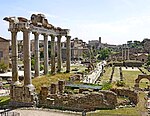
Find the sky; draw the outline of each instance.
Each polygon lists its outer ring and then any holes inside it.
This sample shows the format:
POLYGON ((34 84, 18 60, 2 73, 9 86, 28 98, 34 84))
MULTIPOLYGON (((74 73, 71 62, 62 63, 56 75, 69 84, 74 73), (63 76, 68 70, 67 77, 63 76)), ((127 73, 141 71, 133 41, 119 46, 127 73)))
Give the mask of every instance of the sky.
MULTIPOLYGON (((118 45, 119 44, 123 44, 130 40, 134 41, 135 40, 141 41, 145 38, 150 38, 150 0, 2 0, 0 4, 0 36, 10 40, 11 36, 9 31, 8 33, 8 22, 3 20, 4 17, 13 16, 21 16, 30 19, 31 14, 35 14, 40 13, 44 14, 48 20, 48 22, 52 24, 57 27, 65 28, 70 29, 70 34, 72 39, 76 37, 86 42, 90 40, 98 40, 99 37, 101 37, 103 43, 114 44, 118 45)), ((19 39, 22 37, 21 31, 18 35, 19 39)), ((30 34, 32 39, 34 34, 30 34)), ((42 38, 42 36, 39 37, 42 38)))

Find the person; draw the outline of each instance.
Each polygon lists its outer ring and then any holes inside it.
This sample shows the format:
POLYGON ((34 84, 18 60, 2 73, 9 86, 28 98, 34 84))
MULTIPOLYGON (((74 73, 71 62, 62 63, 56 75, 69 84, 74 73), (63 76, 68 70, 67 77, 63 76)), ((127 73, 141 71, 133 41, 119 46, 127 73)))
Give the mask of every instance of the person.
POLYGON ((86 116, 86 111, 84 109, 82 112, 82 116, 86 116))

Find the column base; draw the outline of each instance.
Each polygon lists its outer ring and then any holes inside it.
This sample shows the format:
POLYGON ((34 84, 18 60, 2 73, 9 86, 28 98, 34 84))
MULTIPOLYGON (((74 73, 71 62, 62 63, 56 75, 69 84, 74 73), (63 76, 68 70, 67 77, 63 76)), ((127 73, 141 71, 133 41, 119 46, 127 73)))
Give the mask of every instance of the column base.
POLYGON ((29 107, 30 105, 30 107, 38 105, 38 98, 36 93, 35 92, 35 87, 31 84, 24 86, 16 86, 12 85, 10 89, 10 94, 11 102, 8 104, 12 107, 21 107, 25 106, 23 107, 29 107))

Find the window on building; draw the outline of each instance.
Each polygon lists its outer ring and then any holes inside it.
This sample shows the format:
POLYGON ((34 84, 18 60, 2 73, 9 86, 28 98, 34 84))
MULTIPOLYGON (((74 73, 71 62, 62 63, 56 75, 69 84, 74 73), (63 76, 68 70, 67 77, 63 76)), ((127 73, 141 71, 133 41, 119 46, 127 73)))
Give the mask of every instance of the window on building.
POLYGON ((0 51, 0 61, 3 56, 3 51, 0 51))

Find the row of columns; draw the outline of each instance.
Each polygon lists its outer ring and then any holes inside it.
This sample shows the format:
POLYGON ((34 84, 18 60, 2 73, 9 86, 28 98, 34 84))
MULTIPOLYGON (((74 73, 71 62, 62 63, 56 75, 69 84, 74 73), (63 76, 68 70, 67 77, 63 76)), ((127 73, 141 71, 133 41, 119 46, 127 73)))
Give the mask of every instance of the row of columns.
MULTIPOLYGON (((31 76, 31 62, 30 45, 30 30, 26 29, 25 29, 21 32, 23 32, 23 50, 24 58, 23 56, 24 70, 24 85, 32 85, 31 76)), ((18 71, 18 51, 17 36, 17 32, 19 32, 15 29, 13 29, 11 30, 12 48, 12 80, 14 85, 19 84, 18 71)), ((35 77, 39 76, 40 66, 40 62, 39 45, 39 35, 37 32, 33 32, 35 40, 34 47, 35 45, 35 77)), ((46 34, 42 34, 44 37, 44 74, 48 74, 48 39, 48 35, 46 34)), ((54 35, 50 35, 51 37, 51 73, 54 74, 55 74, 55 37, 54 35)), ((66 36, 67 42, 66 54, 67 58, 66 65, 66 72, 70 72, 70 63, 71 57, 70 40, 71 36, 66 36)), ((62 60, 61 53, 61 37, 63 37, 59 35, 58 37, 57 35, 57 44, 58 48, 57 55, 58 58, 57 59, 58 70, 56 71, 60 72, 61 70, 61 64, 62 60)))
MULTIPOLYGON (((24 62, 23 60, 24 66, 24 85, 26 86, 30 86, 32 85, 31 76, 31 61, 30 46, 30 37, 29 39, 30 30, 26 29, 24 29, 23 32, 23 52, 24 56, 23 58, 24 62)), ((14 29, 12 30, 11 31, 12 47, 12 77, 13 85, 17 85, 19 84, 18 69, 18 51, 17 36, 17 32, 19 32, 15 29, 14 29)))
POLYGON ((129 56, 129 48, 125 48, 127 47, 123 48, 122 49, 122 60, 129 60, 130 59, 129 56))

